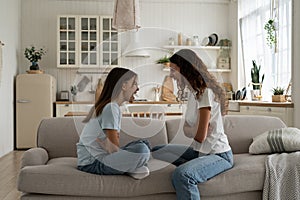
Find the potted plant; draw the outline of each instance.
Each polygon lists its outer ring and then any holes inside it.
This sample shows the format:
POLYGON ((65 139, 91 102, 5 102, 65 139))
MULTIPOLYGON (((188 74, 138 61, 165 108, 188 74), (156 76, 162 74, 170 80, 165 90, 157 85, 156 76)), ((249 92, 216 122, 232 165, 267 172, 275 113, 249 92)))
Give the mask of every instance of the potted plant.
POLYGON ((169 58, 166 54, 165 56, 161 58, 156 61, 156 64, 162 64, 167 67, 171 66, 170 65, 170 58, 169 60, 170 56, 169 58))
POLYGON ((30 70, 39 70, 39 68, 38 61, 43 57, 41 56, 46 54, 46 52, 43 48, 37 49, 33 46, 29 47, 28 46, 25 50, 24 54, 27 59, 31 62, 30 70))
POLYGON ((273 94, 272 97, 272 102, 284 102, 286 101, 285 96, 284 94, 283 96, 283 94, 285 90, 284 88, 277 86, 277 87, 272 89, 273 94))
POLYGON ((255 60, 252 60, 252 63, 253 67, 251 69, 251 77, 252 83, 251 83, 253 86, 253 90, 251 92, 251 96, 252 100, 260 100, 262 98, 261 93, 261 89, 264 79, 264 73, 261 78, 260 80, 260 72, 261 66, 259 65, 258 67, 255 60))
POLYGON ((274 19, 269 19, 267 23, 265 24, 264 28, 267 32, 267 43, 270 48, 276 47, 277 40, 276 31, 276 23, 274 19))

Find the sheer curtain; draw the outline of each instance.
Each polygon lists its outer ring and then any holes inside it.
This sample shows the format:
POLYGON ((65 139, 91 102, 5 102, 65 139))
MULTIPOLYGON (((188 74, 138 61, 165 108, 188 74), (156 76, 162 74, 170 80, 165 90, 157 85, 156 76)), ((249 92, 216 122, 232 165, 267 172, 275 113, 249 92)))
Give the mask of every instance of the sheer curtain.
MULTIPOLYGON (((243 63, 242 68, 245 76, 244 85, 251 83, 251 76, 252 60, 256 60, 256 64, 261 65, 260 75, 265 74, 265 77, 262 88, 262 92, 263 100, 271 100, 272 88, 278 86, 286 88, 291 80, 291 52, 292 6, 292 0, 239 0, 239 6, 238 10, 239 24, 241 39, 242 55, 241 53, 243 63), (277 41, 277 50, 276 52, 267 45, 265 25, 267 21, 271 18, 278 22, 277 41)), ((252 87, 248 89, 252 89, 252 87)))

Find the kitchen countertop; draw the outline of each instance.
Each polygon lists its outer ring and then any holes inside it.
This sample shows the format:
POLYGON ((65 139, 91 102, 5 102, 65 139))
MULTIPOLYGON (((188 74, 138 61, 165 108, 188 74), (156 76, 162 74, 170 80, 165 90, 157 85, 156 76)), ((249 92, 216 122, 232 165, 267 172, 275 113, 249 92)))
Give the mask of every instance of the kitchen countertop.
MULTIPOLYGON (((131 117, 133 115, 135 117, 139 116, 137 115, 143 116, 145 115, 149 117, 150 115, 150 113, 144 112, 135 112, 133 113, 123 113, 122 116, 125 117, 131 117)), ((72 116, 87 116, 88 114, 88 112, 69 112, 64 115, 65 117, 72 116)), ((166 116, 179 116, 183 114, 180 112, 175 112, 177 113, 171 112, 167 112, 163 114, 166 116)))
MULTIPOLYGON (((135 101, 131 103, 127 103, 130 104, 180 104, 180 102, 172 101, 135 101)), ((76 102, 68 101, 57 101, 54 103, 59 104, 93 104, 96 102, 88 101, 74 101, 76 102)))
POLYGON ((254 106, 271 107, 288 107, 293 108, 294 106, 295 105, 291 102, 275 102, 259 101, 253 101, 237 100, 231 100, 230 99, 229 104, 238 104, 240 106, 254 106))
POLYGON ((90 101, 74 101, 76 102, 72 101, 57 101, 54 103, 59 104, 94 104, 94 102, 90 101))

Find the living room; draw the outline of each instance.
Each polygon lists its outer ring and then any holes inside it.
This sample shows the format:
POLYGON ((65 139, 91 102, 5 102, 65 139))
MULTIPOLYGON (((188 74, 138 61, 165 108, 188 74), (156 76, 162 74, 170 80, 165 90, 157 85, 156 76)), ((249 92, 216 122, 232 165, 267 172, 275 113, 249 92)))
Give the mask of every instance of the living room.
MULTIPOLYGON (((15 80, 17 75, 26 73, 30 64, 24 56, 24 49, 31 45, 45 48, 47 52, 39 63, 42 70, 56 78, 57 82, 57 92, 68 90, 77 77, 77 68, 66 69, 58 67, 57 38, 57 24, 59 16, 112 16, 113 8, 113 1, 107 0, 36 0, 1 0, 0 13, 0 40, 2 44, 2 65, 0 76, 1 125, 0 158, 11 152, 15 149, 15 80)), ((248 86, 249 81, 243 75, 240 44, 240 30, 238 24, 238 7, 239 1, 229 0, 193 0, 189 1, 171 0, 162 2, 154 0, 140 0, 141 20, 140 43, 154 42, 154 47, 160 47, 169 45, 169 38, 173 37, 177 44, 177 33, 182 33, 185 39, 198 35, 201 40, 216 32, 220 39, 230 39, 232 43, 231 52, 231 73, 221 73, 221 78, 226 82, 230 81, 235 91, 248 86), (148 37, 147 42, 143 40, 148 37)), ((300 35, 295 33, 300 32, 300 2, 294 0, 292 8, 291 75, 293 114, 293 126, 300 128, 300 103, 295 100, 299 98, 299 88, 294 86, 300 85, 300 80, 297 78, 300 74, 299 66, 300 62, 299 53, 300 35)), ((160 82, 168 72, 162 71, 160 66, 153 64, 156 60, 165 55, 167 51, 159 51, 148 48, 148 53, 152 54, 150 58, 122 58, 121 64, 125 66, 139 66, 139 70, 146 74, 152 70, 156 74, 160 74, 159 78, 155 75, 149 75, 158 79, 153 82, 160 82), (150 69, 141 66, 146 63, 151 63, 150 69)), ((83 94, 78 100, 88 101, 93 97, 83 94)), ((141 97, 151 98, 151 95, 145 92, 141 97)), ((265 91, 264 96, 270 100, 271 96, 265 91)), ((92 68, 82 72, 88 72, 96 70, 92 68)), ((141 74, 141 83, 146 75, 141 74)))

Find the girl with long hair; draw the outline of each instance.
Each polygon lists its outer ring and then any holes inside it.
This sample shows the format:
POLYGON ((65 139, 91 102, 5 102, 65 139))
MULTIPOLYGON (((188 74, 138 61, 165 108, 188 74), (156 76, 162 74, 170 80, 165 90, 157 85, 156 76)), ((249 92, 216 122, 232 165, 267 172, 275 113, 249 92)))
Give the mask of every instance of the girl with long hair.
POLYGON ((185 122, 183 128, 184 133, 187 137, 194 138, 190 147, 181 145, 171 144, 154 147, 152 155, 155 158, 171 162, 177 166, 172 177, 172 182, 179 200, 186 199, 200 199, 200 193, 197 186, 198 183, 202 183, 222 172, 223 172, 233 167, 233 157, 231 149, 229 145, 227 137, 224 132, 222 116, 226 114, 226 102, 224 90, 213 75, 209 73, 206 66, 194 51, 187 49, 182 49, 170 57, 171 65, 170 76, 177 81, 179 98, 183 94, 182 90, 189 89, 189 95, 185 117, 185 122))
POLYGON ((78 168, 79 170, 95 174, 106 175, 114 175, 127 174, 137 179, 141 179, 149 175, 149 169, 145 166, 150 158, 150 147, 148 141, 142 140, 134 141, 121 148, 119 144, 120 123, 122 114, 120 109, 120 105, 127 101, 131 100, 133 95, 137 92, 138 88, 137 81, 137 74, 128 69, 122 68, 113 68, 109 73, 104 84, 101 94, 95 103, 89 114, 84 121, 86 124, 80 136, 80 140, 77 144, 78 164, 78 168))

